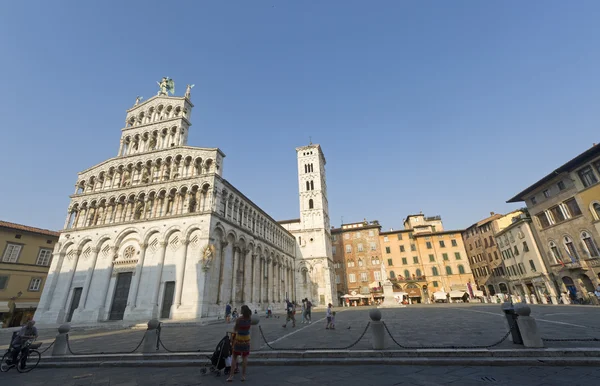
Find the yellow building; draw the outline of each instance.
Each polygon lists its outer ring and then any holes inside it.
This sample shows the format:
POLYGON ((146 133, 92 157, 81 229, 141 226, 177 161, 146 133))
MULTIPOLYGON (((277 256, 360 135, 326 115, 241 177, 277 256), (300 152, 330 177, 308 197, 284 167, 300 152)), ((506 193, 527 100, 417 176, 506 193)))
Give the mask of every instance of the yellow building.
POLYGON ((0 261, 0 321, 2 321, 2 327, 12 327, 19 326, 25 321, 32 318, 37 307, 51 262, 53 249, 59 237, 59 232, 30 227, 23 225, 0 221, 0 248, 2 248, 2 257, 0 261))
POLYGON ((433 293, 439 291, 466 291, 468 282, 474 283, 461 235, 462 230, 450 231, 444 231, 440 216, 426 217, 422 214, 408 216, 404 223, 406 229, 397 231, 381 232, 379 237, 384 264, 389 278, 395 284, 396 289, 407 293, 413 301, 422 302, 430 298, 433 293))

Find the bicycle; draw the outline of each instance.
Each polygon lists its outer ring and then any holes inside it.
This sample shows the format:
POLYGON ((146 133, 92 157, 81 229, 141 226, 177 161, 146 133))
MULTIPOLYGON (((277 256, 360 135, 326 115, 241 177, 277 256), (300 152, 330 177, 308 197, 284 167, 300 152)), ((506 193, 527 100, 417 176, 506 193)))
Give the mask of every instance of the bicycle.
POLYGON ((13 353, 15 349, 14 347, 9 348, 0 361, 0 372, 8 372, 12 367, 16 367, 17 371, 21 373, 26 373, 32 370, 37 366, 41 359, 41 354, 38 350, 42 343, 34 343, 33 340, 27 340, 19 350, 20 351, 17 357, 16 365, 12 363, 13 353))

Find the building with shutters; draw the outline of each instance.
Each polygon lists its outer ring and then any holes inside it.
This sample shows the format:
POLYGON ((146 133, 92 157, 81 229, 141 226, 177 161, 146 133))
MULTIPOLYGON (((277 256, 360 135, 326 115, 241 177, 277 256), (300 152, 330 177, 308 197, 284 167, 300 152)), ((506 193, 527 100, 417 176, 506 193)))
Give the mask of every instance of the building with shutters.
POLYGON ((53 249, 59 238, 58 232, 8 222, 0 221, 0 246, 2 254, 0 261, 0 321, 2 327, 13 327, 20 326, 26 321, 32 318, 39 302, 41 293, 46 279, 51 262, 53 249))
POLYGON ((385 265, 388 276, 394 285, 396 291, 406 292, 413 302, 424 302, 431 298, 431 294, 438 291, 468 291, 467 283, 475 283, 466 257, 466 253, 461 235, 462 230, 445 230, 440 216, 426 216, 421 213, 407 216, 404 222, 404 229, 381 232, 379 237, 382 253, 382 261, 385 265))
POLYGON ((593 146, 557 168, 510 199, 508 203, 525 202, 532 218, 533 228, 538 236, 540 250, 559 292, 569 294, 570 300, 588 299, 592 298, 594 289, 600 282, 600 253, 599 249, 600 231, 600 146, 595 144, 593 146))

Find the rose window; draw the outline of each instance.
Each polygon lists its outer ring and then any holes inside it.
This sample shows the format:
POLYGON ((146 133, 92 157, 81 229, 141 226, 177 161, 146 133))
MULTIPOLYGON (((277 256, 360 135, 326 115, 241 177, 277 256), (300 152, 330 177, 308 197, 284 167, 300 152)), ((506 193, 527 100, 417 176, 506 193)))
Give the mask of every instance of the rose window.
POLYGON ((132 246, 128 246, 124 251, 123 255, 125 259, 130 259, 134 257, 135 252, 135 248, 132 246))

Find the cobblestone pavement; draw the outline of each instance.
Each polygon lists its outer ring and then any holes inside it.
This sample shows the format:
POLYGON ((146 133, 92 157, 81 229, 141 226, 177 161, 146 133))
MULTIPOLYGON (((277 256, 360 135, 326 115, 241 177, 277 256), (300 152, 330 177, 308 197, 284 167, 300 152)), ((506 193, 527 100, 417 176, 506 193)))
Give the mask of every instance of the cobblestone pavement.
MULTIPOLYGON (((240 383, 239 373, 232 384, 289 386, 294 385, 359 385, 363 386, 376 385, 438 385, 483 386, 487 385, 536 386, 565 385, 573 386, 582 385, 588 386, 597 385, 600 378, 600 368, 590 367, 482 367, 448 366, 433 367, 425 366, 389 366, 381 365, 359 366, 340 366, 252 367, 250 362, 246 382, 240 383)), ((20 374, 13 371, 0 374, 0 381, 3 385, 52 386, 122 386, 221 385, 227 384, 224 376, 202 375, 199 368, 154 368, 49 369, 36 369, 27 374, 20 374)))
MULTIPOLYGON (((500 305, 466 304, 413 305, 405 308, 381 309, 383 318, 396 340, 405 346, 448 346, 491 345, 504 336, 507 330, 505 319, 501 314, 500 305)), ((299 349, 314 348, 333 349, 345 347, 354 343, 363 332, 369 320, 369 308, 338 308, 335 331, 325 331, 324 312, 313 312, 313 323, 309 325, 301 324, 299 314, 295 329, 289 322, 287 328, 281 327, 285 320, 283 316, 272 319, 261 318, 260 324, 267 340, 276 348, 295 348, 299 349)), ((532 305, 532 316, 536 318, 542 336, 546 338, 600 338, 600 307, 562 305, 558 306, 532 305)), ((233 327, 222 322, 203 326, 190 324, 165 324, 162 331, 162 340, 167 349, 181 351, 213 351, 219 340, 233 327)), ((83 331, 73 331, 70 335, 71 349, 77 353, 107 353, 133 350, 142 338, 144 331, 127 329, 116 330, 94 329, 83 331)), ((548 347, 600 347, 600 342, 547 342, 548 347)), ((40 340, 44 342, 42 349, 53 341, 56 331, 40 329, 40 340)), ((370 335, 368 332, 354 349, 371 349, 370 335)), ((524 348, 506 340, 495 348, 524 348)), ((10 334, 0 334, 1 341, 8 343, 10 334)), ((389 338, 387 349, 398 349, 389 338)), ((262 339, 259 335, 251 339, 262 339)))

